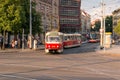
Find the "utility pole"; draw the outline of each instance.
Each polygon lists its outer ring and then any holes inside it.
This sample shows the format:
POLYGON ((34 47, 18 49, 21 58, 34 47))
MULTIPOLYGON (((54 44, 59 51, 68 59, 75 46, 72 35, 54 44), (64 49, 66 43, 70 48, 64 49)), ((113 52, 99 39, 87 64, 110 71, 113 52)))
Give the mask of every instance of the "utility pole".
POLYGON ((102 12, 101 10, 102 15, 101 19, 101 23, 100 36, 100 49, 106 48, 105 47, 105 7, 104 0, 101 0, 101 4, 102 12))
POLYGON ((29 48, 32 49, 32 7, 31 0, 30 1, 30 33, 29 37, 30 43, 29 48))
POLYGON ((106 38, 105 33, 106 33, 105 22, 105 5, 104 0, 103 1, 103 30, 104 28, 103 32, 104 30, 103 34, 104 40, 103 39, 104 51, 105 51, 106 38))

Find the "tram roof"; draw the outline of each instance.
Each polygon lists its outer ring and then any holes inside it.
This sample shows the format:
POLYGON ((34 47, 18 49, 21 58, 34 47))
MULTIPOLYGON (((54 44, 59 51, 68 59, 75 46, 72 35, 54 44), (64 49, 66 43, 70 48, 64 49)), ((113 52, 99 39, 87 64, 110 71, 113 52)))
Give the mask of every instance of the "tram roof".
POLYGON ((47 32, 46 35, 51 35, 49 34, 54 35, 63 35, 63 33, 56 31, 49 31, 51 32, 47 32))

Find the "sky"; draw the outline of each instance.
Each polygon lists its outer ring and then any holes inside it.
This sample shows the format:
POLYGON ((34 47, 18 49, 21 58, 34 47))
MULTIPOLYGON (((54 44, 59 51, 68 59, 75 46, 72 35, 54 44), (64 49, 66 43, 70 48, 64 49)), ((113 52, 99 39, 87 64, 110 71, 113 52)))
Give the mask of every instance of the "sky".
MULTIPOLYGON (((100 19, 101 17, 99 16, 103 15, 101 13, 102 9, 101 6, 101 2, 102 0, 85 0, 81 0, 81 9, 85 10, 87 13, 91 15, 91 20, 94 20, 98 18, 100 19)), ((105 6, 105 15, 111 15, 113 11, 119 8, 120 8, 120 0, 103 0, 104 2, 105 6)))

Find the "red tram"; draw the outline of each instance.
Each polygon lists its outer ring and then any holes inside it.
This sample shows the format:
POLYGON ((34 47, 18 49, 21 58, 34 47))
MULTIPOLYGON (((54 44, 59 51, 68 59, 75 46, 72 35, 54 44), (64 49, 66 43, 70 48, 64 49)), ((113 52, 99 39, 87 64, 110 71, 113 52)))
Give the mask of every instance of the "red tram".
POLYGON ((52 32, 47 32, 45 36, 45 51, 46 53, 53 52, 57 52, 62 53, 65 47, 66 48, 78 46, 82 45, 81 44, 81 34, 76 34, 78 33, 72 34, 65 34, 60 32, 54 31, 50 31, 52 32))
POLYGON ((64 38, 63 45, 64 43, 64 48, 75 47, 76 46, 80 46, 81 44, 81 34, 80 34, 74 33, 76 34, 64 34, 64 38))

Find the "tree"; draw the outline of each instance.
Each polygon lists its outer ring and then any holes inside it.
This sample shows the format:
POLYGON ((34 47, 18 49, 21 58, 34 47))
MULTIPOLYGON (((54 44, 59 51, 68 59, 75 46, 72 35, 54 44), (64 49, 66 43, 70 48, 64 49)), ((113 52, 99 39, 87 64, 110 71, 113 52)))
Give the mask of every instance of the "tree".
POLYGON ((120 20, 119 20, 117 25, 114 29, 114 32, 119 35, 120 35, 120 20))
POLYGON ((107 16, 105 20, 106 32, 112 32, 112 24, 113 26, 112 20, 112 16, 107 16))
MULTIPOLYGON (((42 32, 41 23, 41 18, 40 13, 37 12, 35 8, 36 7, 36 3, 34 2, 32 2, 32 32, 34 36, 36 33, 41 33, 42 32)), ((29 1, 31 0, 21 0, 22 5, 24 9, 26 18, 26 22, 24 23, 22 23, 22 27, 24 28, 25 32, 25 34, 29 34, 29 29, 30 23, 29 25, 30 19, 30 12, 29 14, 30 10, 29 12, 30 8, 30 2, 29 1)))
MULTIPOLYGON (((105 31, 108 32, 112 32, 112 24, 113 26, 112 20, 112 16, 107 16, 105 19, 105 31)), ((99 20, 98 19, 95 23, 95 28, 90 30, 96 31, 99 31, 101 25, 101 21, 99 20)))
MULTIPOLYGON (((25 30, 25 34, 28 34, 29 32, 29 22, 30 18, 29 17, 30 3, 29 1, 31 0, 0 0, 0 31, 3 35, 4 37, 3 48, 5 48, 4 44, 6 36, 6 32, 10 32, 15 34, 16 36, 18 33, 22 33, 23 28, 25 30)), ((31 25, 35 27, 32 27, 32 30, 33 34, 40 33, 41 31, 41 18, 40 14, 36 12, 35 7, 36 5, 33 1, 32 4, 32 17, 33 25, 31 25)))
POLYGON ((2 32, 4 37, 3 44, 3 49, 5 49, 5 45, 4 45, 6 37, 6 32, 10 32, 8 31, 15 33, 16 34, 19 30, 21 27, 21 23, 24 22, 25 22, 25 14, 23 9, 20 3, 20 0, 0 0, 0 26, 1 32, 2 32))
POLYGON ((36 8, 36 3, 34 2, 32 2, 32 27, 33 25, 32 29, 32 33, 34 36, 37 32, 39 35, 42 31, 41 24, 41 16, 39 12, 37 12, 35 6, 36 8))
POLYGON ((101 21, 99 20, 95 22, 95 29, 98 33, 99 32, 101 24, 101 21))
POLYGON ((100 20, 96 20, 98 21, 95 21, 94 28, 91 28, 91 31, 95 31, 93 32, 97 31, 98 33, 101 25, 101 21, 100 20))

